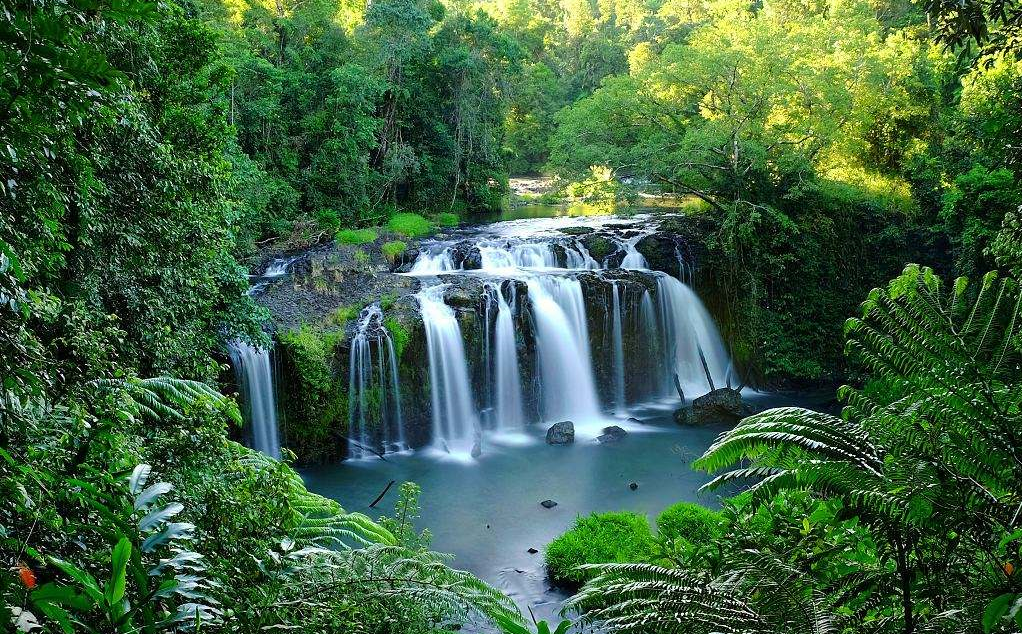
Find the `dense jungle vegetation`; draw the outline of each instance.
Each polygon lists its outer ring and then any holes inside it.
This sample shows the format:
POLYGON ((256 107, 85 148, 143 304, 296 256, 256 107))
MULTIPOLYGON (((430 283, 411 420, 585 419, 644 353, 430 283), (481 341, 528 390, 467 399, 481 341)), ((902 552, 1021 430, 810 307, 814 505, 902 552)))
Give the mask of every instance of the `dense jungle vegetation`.
MULTIPOLYGON (((755 415, 721 438, 696 465, 722 474, 713 485, 755 484, 713 513, 674 509, 657 535, 628 532, 626 552, 592 538, 565 539, 558 554, 564 580, 584 584, 572 604, 585 621, 633 632, 1007 632, 1022 629, 1022 386, 1019 369, 1022 254, 1022 9, 1012 0, 767 0, 752 3, 729 0, 372 0, 6 0, 0 21, 0 624, 21 632, 137 632, 176 631, 441 632, 486 621, 515 634, 530 626, 511 601, 429 550, 429 534, 414 530, 419 491, 407 484, 392 515, 374 520, 307 492, 293 469, 229 441, 228 429, 241 421, 235 401, 221 394, 227 339, 265 342, 264 314, 247 295, 246 267, 260 248, 295 249, 395 221, 417 225, 412 234, 501 206, 512 174, 556 175, 562 195, 606 203, 657 192, 681 196, 697 220, 714 307, 735 356, 767 385, 849 380, 842 418, 789 408, 755 415), (611 555, 571 551, 608 547, 611 555)), ((578 527, 603 535, 599 518, 578 527)))

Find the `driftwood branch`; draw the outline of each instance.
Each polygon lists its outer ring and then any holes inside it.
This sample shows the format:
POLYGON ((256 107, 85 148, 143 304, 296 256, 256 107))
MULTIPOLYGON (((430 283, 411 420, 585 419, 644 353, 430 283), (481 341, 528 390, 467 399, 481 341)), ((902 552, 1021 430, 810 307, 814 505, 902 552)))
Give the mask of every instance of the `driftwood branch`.
POLYGON ((710 372, 701 346, 697 346, 699 357, 711 392, 716 389, 710 372))
POLYGON ((675 372, 673 376, 674 384, 680 398, 682 405, 686 401, 685 396, 678 374, 675 372))
POLYGON ((356 441, 348 439, 348 443, 351 445, 354 445, 377 456, 382 460, 387 460, 384 453, 381 451, 364 445, 356 441))
POLYGON ((390 480, 389 482, 380 494, 369 504, 369 508, 374 508, 383 498, 392 487, 395 483, 395 480, 390 480))

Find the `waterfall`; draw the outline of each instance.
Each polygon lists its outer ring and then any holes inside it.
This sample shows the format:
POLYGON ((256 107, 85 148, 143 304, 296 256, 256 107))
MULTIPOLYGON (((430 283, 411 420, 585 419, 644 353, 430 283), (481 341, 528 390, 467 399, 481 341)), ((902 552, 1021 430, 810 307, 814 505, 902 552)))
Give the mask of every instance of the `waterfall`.
POLYGON ((374 304, 364 308, 359 317, 355 334, 352 340, 349 365, 348 420, 349 455, 354 458, 405 449, 405 442, 396 357, 391 337, 383 324, 382 311, 379 305, 374 304))
POLYGON ((637 242, 644 236, 640 235, 636 237, 628 240, 624 243, 625 255, 621 263, 620 268, 624 269, 639 270, 644 270, 648 269, 648 264, 645 258, 637 249, 637 242))
POLYGON ((461 450, 475 439, 479 425, 473 400, 471 386, 460 326, 452 309, 444 303, 443 294, 448 285, 440 284, 421 290, 416 296, 419 303, 426 335, 430 382, 434 444, 451 449, 461 450))
POLYGON ((577 423, 600 419, 599 406, 592 371, 588 329, 581 285, 577 279, 555 276, 536 276, 526 280, 533 317, 536 324, 542 398, 542 412, 545 419, 551 421, 571 420, 577 423))
POLYGON ((625 413, 627 405, 625 397, 625 379, 623 338, 622 329, 622 306, 618 282, 612 282, 612 336, 613 358, 614 404, 618 414, 625 413))
POLYGON ((250 430, 253 448, 269 456, 280 459, 280 448, 270 355, 269 351, 256 347, 242 341, 232 341, 228 346, 237 381, 245 407, 250 430))
POLYGON ((673 382, 675 372, 684 389, 690 393, 702 393, 709 388, 699 355, 701 349, 715 385, 723 387, 728 366, 728 356, 719 334, 708 312, 691 288, 675 278, 663 273, 656 273, 658 314, 658 328, 661 338, 662 365, 661 390, 665 395, 675 394, 673 382))
POLYGON ((709 391, 700 352, 715 384, 724 385, 729 365, 728 356, 713 321, 695 293, 684 282, 691 279, 691 270, 677 248, 680 280, 652 269, 637 244, 651 232, 641 225, 607 225, 593 236, 554 234, 519 225, 508 226, 471 240, 464 238, 427 244, 409 273, 420 278, 425 288, 417 296, 426 333, 433 445, 458 453, 480 444, 483 431, 504 434, 524 429, 535 418, 549 423, 570 420, 585 434, 602 429, 614 415, 625 416, 631 407, 647 402, 676 403, 675 376, 687 395, 698 395, 709 391), (460 320, 470 315, 446 305, 444 276, 457 275, 482 289, 482 306, 476 314, 481 335, 479 364, 468 365, 460 320), (585 246, 606 250, 606 239, 617 249, 599 263, 585 246), (520 290, 511 290, 524 283, 524 298, 516 303, 520 290), (534 344, 519 351, 518 342, 525 340, 534 344), (606 269, 620 269, 629 273, 605 274, 606 269), (606 366, 593 369, 597 359, 606 366), (596 382, 607 391, 601 395, 596 382))
POLYGON ((519 362, 513 320, 514 311, 504 296, 499 283, 489 283, 486 288, 488 301, 496 303, 495 311, 487 306, 487 319, 492 312, 494 316, 493 325, 487 323, 487 344, 487 359, 492 358, 492 378, 489 382, 490 400, 494 421, 494 428, 499 431, 519 431, 524 425, 521 382, 519 372, 519 362), (488 338, 492 331, 492 339, 488 338))

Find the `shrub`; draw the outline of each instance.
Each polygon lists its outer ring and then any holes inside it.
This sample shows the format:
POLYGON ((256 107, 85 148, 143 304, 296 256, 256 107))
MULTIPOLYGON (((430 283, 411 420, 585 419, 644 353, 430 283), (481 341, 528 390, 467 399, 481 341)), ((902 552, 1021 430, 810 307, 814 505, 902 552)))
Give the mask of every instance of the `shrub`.
POLYGON ((644 515, 627 512, 612 512, 578 517, 570 530, 553 540, 546 548, 545 561, 551 580, 562 585, 576 586, 593 577, 593 572, 577 569, 583 564, 640 562, 648 559, 653 554, 654 542, 648 521, 644 515))
POLYGON ((405 251, 407 247, 406 243, 399 240, 385 242, 381 248, 383 254, 389 262, 393 264, 397 257, 405 251))
POLYGON ((358 245, 370 243, 377 239, 377 234, 375 230, 370 228, 362 229, 345 229, 341 230, 336 233, 335 239, 338 244, 358 245))
POLYGON ((702 543, 711 541, 721 534, 722 519, 719 513, 694 503, 686 502, 679 502, 664 509, 657 518, 656 523, 659 537, 666 540, 672 541, 682 538, 693 543, 702 543))
POLYGON ((435 219, 438 224, 443 227, 455 227, 459 225, 461 221, 459 214, 448 212, 436 214, 435 219))
POLYGON ((409 237, 419 237, 427 235, 433 231, 433 225, 425 218, 419 214, 411 213, 398 213, 390 218, 387 227, 394 232, 409 237))

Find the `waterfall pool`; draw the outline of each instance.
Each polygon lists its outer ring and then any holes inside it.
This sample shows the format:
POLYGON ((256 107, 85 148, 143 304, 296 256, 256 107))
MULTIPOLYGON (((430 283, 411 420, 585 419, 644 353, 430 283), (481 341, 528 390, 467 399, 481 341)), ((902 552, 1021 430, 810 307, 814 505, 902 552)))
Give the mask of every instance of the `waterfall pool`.
MULTIPOLYGON (((568 528, 577 516, 594 512, 627 510, 646 514, 652 522, 663 508, 682 499, 714 506, 718 494, 697 491, 710 477, 689 467, 725 426, 679 427, 671 419, 673 405, 636 409, 631 413, 643 423, 627 425, 630 434, 619 442, 603 445, 579 437, 572 446, 549 446, 542 439, 549 424, 533 424, 514 443, 487 442, 482 456, 476 461, 446 460, 429 451, 388 455, 386 461, 375 458, 301 470, 308 489, 339 501, 347 510, 363 512, 374 518, 392 511, 400 483, 411 480, 422 487, 419 529, 428 528, 432 536, 432 549, 454 555, 453 567, 467 570, 513 597, 525 613, 530 607, 538 618, 555 618, 567 593, 550 585, 543 563, 543 546, 568 528), (396 481, 375 509, 368 507, 392 479, 396 481), (549 510, 539 504, 549 498, 558 504, 549 510), (628 486, 634 481, 639 487, 633 491, 628 486)), ((799 405, 821 409, 833 393, 795 396, 750 393, 747 398, 757 409, 785 405, 799 405)))

